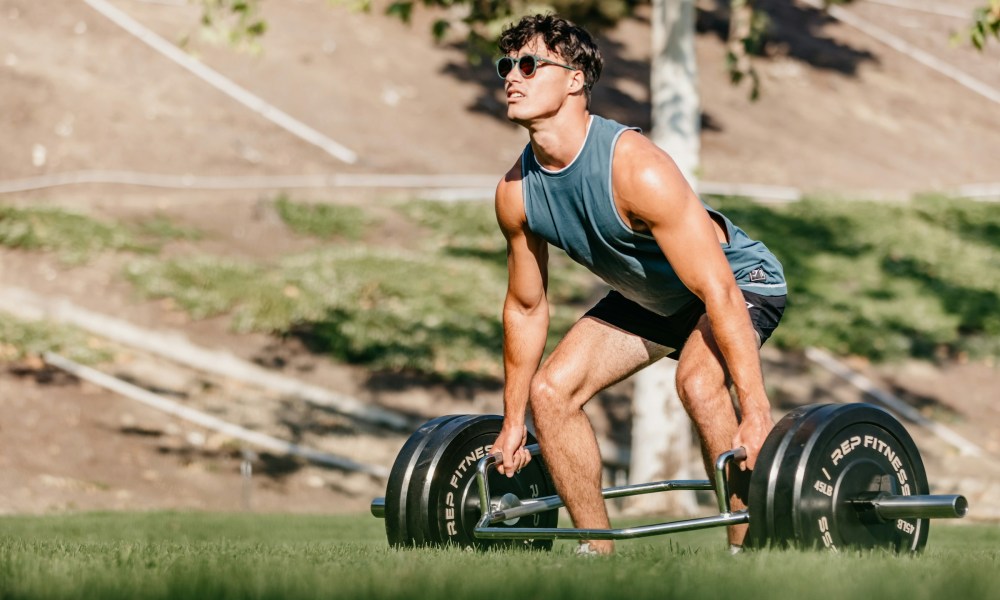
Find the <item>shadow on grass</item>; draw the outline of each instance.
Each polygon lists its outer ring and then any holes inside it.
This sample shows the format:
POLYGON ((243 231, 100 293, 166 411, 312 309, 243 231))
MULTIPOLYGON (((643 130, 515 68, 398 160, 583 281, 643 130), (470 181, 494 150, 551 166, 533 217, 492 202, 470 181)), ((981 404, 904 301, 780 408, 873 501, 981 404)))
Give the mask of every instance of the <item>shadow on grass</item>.
POLYGON ((981 339, 987 352, 988 339, 1000 335, 1000 291, 983 283, 996 274, 989 250, 978 248, 985 242, 994 247, 998 242, 989 236, 1000 232, 1000 218, 975 206, 944 200, 897 208, 859 201, 850 205, 808 200, 788 207, 770 208, 734 199, 721 199, 711 202, 754 238, 763 240, 783 264, 790 289, 785 324, 777 331, 776 342, 781 345, 783 336, 794 336, 793 346, 820 344, 841 354, 855 354, 875 360, 892 360, 909 357, 933 360, 965 351, 971 340, 981 339), (919 240, 896 234, 919 218, 931 226, 919 240), (961 264, 961 271, 952 268, 951 256, 982 263, 961 264))
POLYGON ((323 319, 297 323, 284 334, 298 340, 311 352, 326 355, 351 364, 367 365, 377 371, 390 371, 398 374, 392 380, 394 385, 416 383, 419 379, 426 383, 446 383, 496 386, 497 375, 488 375, 479 370, 457 366, 448 372, 438 372, 435 359, 443 349, 463 348, 479 356, 498 357, 502 355, 502 324, 499 317, 473 322, 445 322, 430 324, 424 322, 395 320, 391 335, 359 335, 354 331, 357 321, 356 312, 340 309, 329 309, 323 319))
MULTIPOLYGON (((931 265, 911 257, 898 257, 888 256, 883 259, 882 267, 885 273, 917 283, 927 295, 938 299, 947 313, 959 319, 958 333, 966 335, 984 334, 989 335, 1000 335, 1000 319, 996 316, 1000 305, 1000 292, 951 283, 937 274, 941 269, 946 269, 948 265, 931 265)), ((921 335, 919 331, 902 324, 900 330, 909 334, 914 343, 914 356, 932 358, 941 343, 921 335)))
POLYGON ((947 230, 963 240, 993 247, 1000 247, 1000 213, 995 204, 965 199, 953 199, 932 194, 918 196, 914 201, 915 209, 922 219, 928 223, 947 230))
POLYGON ((446 255, 456 258, 471 259, 479 260, 496 268, 502 269, 506 269, 507 262, 506 249, 497 250, 478 248, 470 246, 448 246, 445 250, 446 255))
MULTIPOLYGON (((855 222, 844 216, 816 218, 798 211, 794 212, 768 209, 747 200, 729 199, 719 199, 720 210, 739 227, 747 231, 751 237, 763 241, 783 265, 789 289, 789 306, 793 305, 802 298, 813 296, 807 283, 815 276, 823 277, 813 266, 812 258, 819 254, 830 253, 851 257, 858 256, 871 248, 846 234, 853 228, 855 222)), ((715 206, 715 201, 708 204, 715 206)))

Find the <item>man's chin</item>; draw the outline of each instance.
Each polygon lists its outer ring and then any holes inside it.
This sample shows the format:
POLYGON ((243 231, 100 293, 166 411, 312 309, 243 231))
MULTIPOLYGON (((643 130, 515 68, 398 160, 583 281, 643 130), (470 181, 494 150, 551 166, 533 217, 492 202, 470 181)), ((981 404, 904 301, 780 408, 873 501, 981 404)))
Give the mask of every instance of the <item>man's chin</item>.
POLYGON ((522 114, 513 107, 508 107, 507 113, 507 117, 509 121, 513 122, 522 126, 529 122, 522 114))

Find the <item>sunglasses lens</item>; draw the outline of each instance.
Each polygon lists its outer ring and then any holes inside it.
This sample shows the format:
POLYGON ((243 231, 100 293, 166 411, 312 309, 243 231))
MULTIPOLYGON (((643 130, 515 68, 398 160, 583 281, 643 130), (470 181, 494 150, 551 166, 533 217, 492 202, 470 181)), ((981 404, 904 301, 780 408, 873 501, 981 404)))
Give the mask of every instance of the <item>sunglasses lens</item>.
POLYGON ((536 69, 536 61, 533 55, 525 55, 520 58, 519 65, 522 74, 526 77, 532 76, 536 69))
POLYGON ((499 59, 497 63, 497 73, 501 78, 505 79, 514 67, 514 61, 509 57, 504 57, 499 59))

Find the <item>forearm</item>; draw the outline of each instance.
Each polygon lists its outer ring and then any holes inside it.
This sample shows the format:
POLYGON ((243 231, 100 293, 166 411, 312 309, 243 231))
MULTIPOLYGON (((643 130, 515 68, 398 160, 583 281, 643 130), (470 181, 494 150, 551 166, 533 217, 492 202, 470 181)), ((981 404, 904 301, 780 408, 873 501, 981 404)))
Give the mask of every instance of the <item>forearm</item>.
POLYGON ((505 378, 504 389, 504 418, 512 425, 524 425, 529 395, 530 383, 540 363, 546 342, 549 320, 547 305, 540 306, 529 312, 505 305, 503 315, 503 327, 504 331, 503 350, 505 378))
POLYGON ((770 417, 770 405, 766 395, 760 363, 758 341, 752 326, 744 299, 737 286, 720 291, 715 297, 706 299, 706 310, 714 337, 728 369, 744 418, 751 415, 770 417))

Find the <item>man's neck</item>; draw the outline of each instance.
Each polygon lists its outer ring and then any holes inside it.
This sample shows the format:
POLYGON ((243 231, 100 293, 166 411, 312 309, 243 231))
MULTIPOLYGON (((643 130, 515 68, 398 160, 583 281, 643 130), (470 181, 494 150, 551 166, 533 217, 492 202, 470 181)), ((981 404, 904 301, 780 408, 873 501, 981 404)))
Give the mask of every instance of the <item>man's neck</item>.
POLYGON ((569 165, 578 154, 586 139, 590 118, 590 112, 586 110, 567 114, 563 114, 531 124, 528 128, 532 148, 536 159, 543 168, 551 170, 559 170, 569 165))

